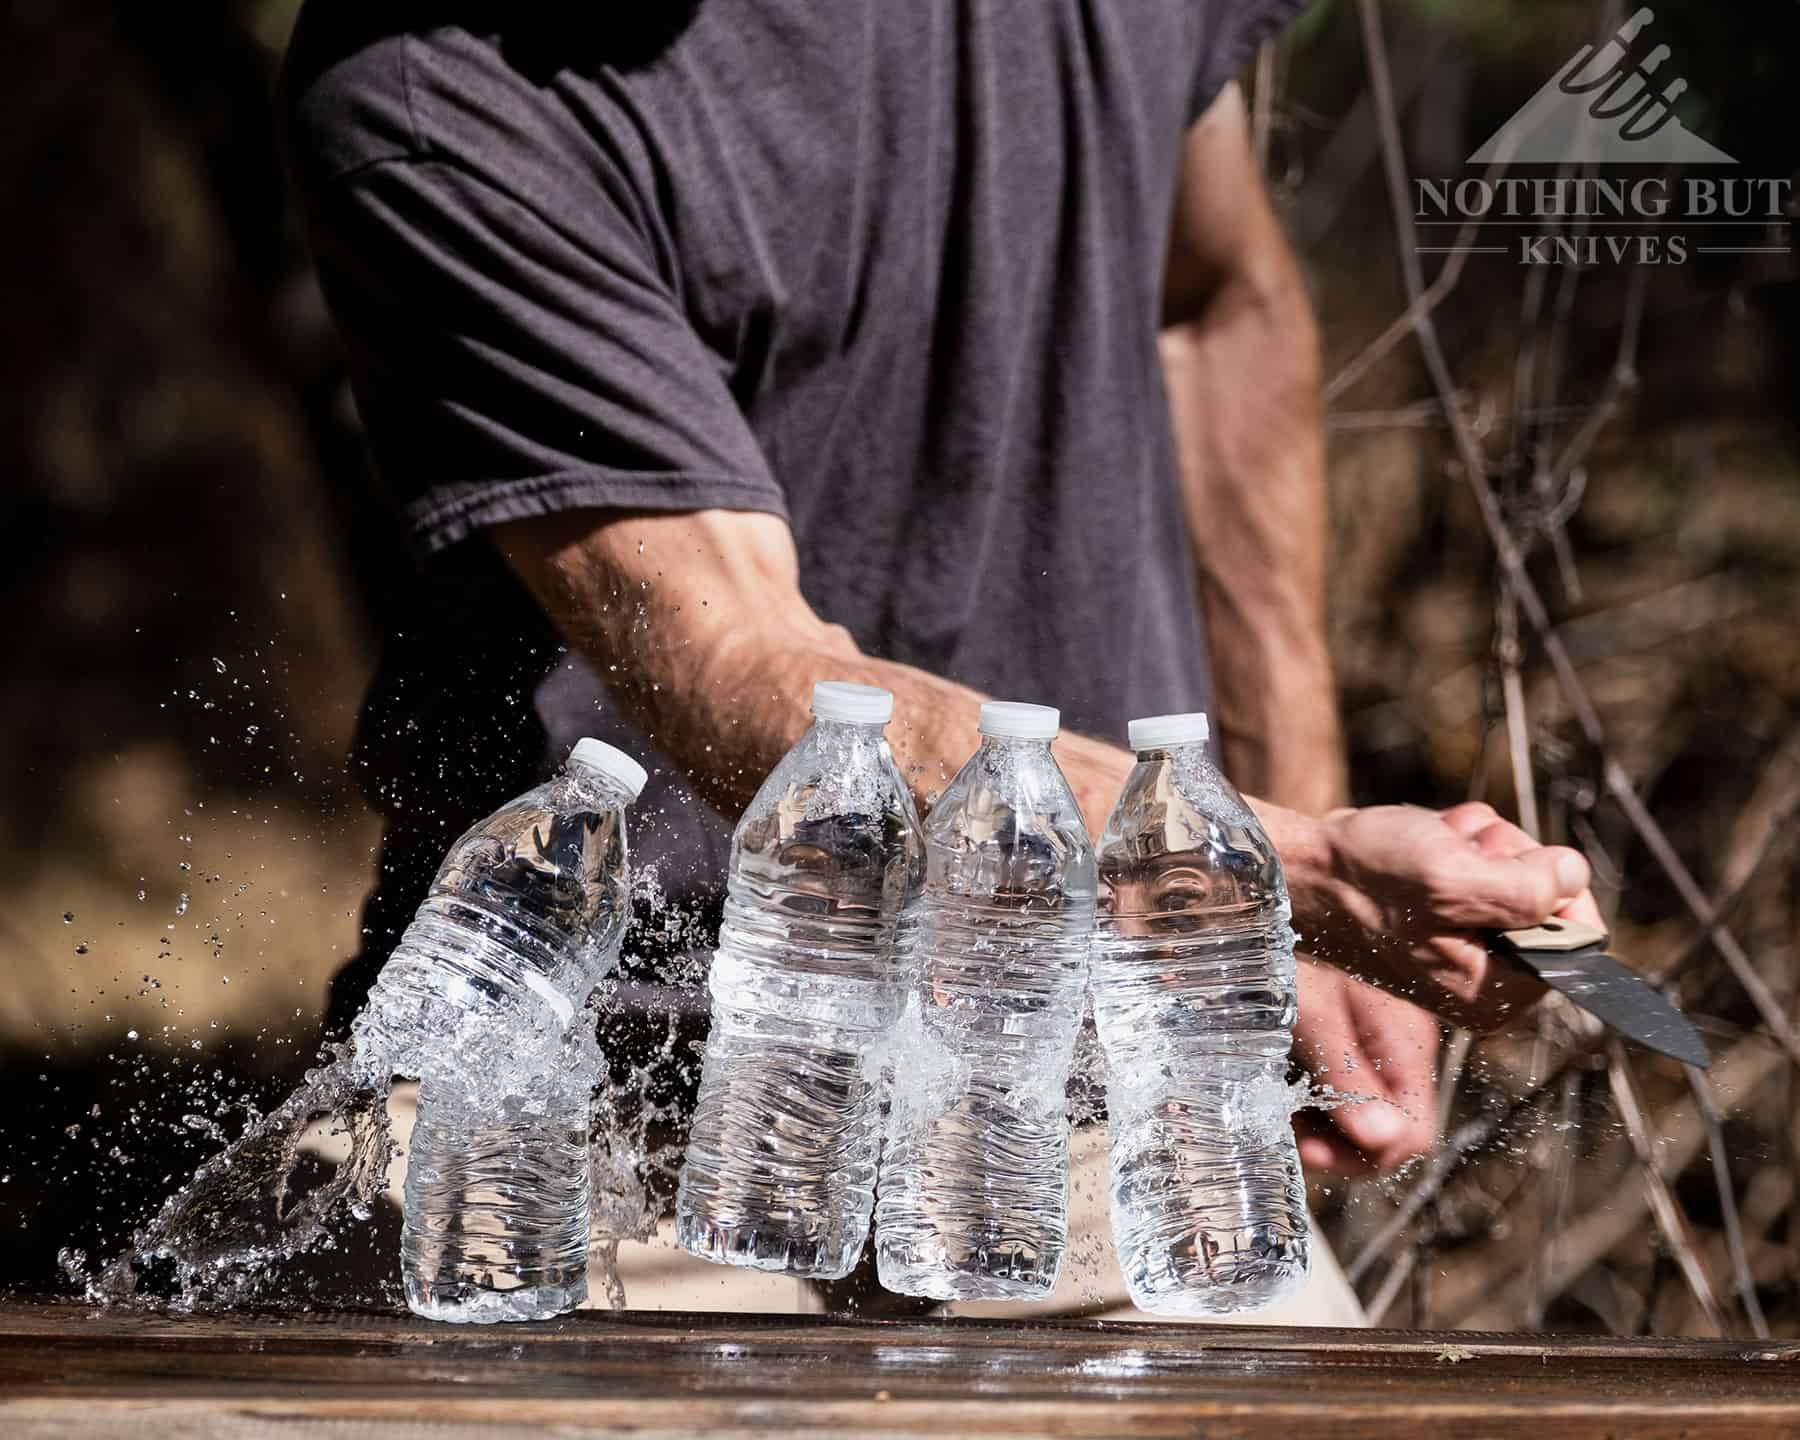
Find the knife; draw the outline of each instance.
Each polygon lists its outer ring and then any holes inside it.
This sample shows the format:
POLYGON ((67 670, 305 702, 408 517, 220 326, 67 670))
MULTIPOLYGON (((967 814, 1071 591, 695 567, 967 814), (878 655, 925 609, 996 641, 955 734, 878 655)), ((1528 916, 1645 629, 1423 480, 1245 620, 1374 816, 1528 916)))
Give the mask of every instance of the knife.
POLYGON ((1598 928, 1563 919, 1550 919, 1533 928, 1491 933, 1492 947, 1616 1031, 1642 1045, 1703 1070, 1710 1065, 1711 1055, 1701 1036, 1684 1014, 1658 991, 1607 953, 1609 935, 1598 928))

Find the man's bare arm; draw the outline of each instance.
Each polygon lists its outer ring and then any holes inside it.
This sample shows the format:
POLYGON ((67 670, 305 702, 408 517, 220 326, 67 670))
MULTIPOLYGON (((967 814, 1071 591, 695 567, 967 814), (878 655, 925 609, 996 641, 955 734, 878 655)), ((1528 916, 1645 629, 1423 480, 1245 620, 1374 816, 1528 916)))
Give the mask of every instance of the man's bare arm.
MULTIPOLYGON (((922 808, 973 752, 981 693, 908 666, 863 655, 847 632, 818 618, 801 594, 796 555, 788 526, 777 517, 749 512, 701 511, 676 513, 576 512, 511 522, 494 532, 500 549, 571 643, 593 663, 638 726, 678 763, 703 795, 726 815, 734 817, 809 723, 810 688, 819 680, 846 679, 887 688, 897 696, 889 740, 922 808)), ((1067 733, 1055 744, 1059 761, 1096 833, 1133 762, 1126 751, 1067 733)), ((1002 698, 1054 703, 1053 698, 1021 695, 1002 698)))
MULTIPOLYGON (((802 597, 791 534, 775 517, 724 511, 666 514, 586 511, 514 521, 495 530, 496 543, 570 641, 608 682, 633 719, 727 814, 735 814, 807 724, 811 685, 823 678, 848 678, 889 688, 898 700, 890 740, 921 801, 938 789, 973 748, 980 694, 911 667, 863 655, 844 631, 816 617, 802 597)), ((1587 867, 1572 850, 1509 848, 1497 831, 1479 846, 1431 813, 1397 807, 1339 812, 1322 820, 1259 801, 1258 809, 1285 863, 1302 931, 1317 929, 1338 963, 1354 969, 1362 958, 1379 977, 1473 1023, 1491 1023, 1536 993, 1532 984, 1495 966, 1469 932, 1473 926, 1534 924, 1582 892, 1587 867)), ((1065 734, 1055 748, 1092 828, 1101 823, 1133 761, 1127 751, 1084 737, 1065 734)))
POLYGON ((1224 91, 1187 136, 1172 222, 1165 289, 1162 349, 1201 599, 1211 649, 1221 753, 1238 784, 1263 797, 1316 815, 1345 802, 1344 767, 1324 618, 1329 515, 1322 433, 1317 332, 1310 302, 1252 157, 1242 96, 1235 84, 1224 91))

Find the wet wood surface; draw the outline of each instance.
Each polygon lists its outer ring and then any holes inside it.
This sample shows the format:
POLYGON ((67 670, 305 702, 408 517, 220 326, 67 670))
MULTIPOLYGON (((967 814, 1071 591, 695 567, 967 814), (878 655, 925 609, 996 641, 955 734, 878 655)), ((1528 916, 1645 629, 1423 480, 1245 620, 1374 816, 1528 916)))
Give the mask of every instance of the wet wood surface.
POLYGON ((1085 1322, 851 1321, 825 1317, 581 1313, 552 1323, 462 1328, 399 1316, 350 1313, 184 1317, 43 1304, 0 1303, 0 1435, 26 1440, 95 1435, 511 1436, 551 1426, 558 1435, 713 1436, 1147 1436, 1368 1437, 1373 1440, 1489 1435, 1662 1437, 1800 1435, 1800 1343, 1694 1342, 1085 1322))

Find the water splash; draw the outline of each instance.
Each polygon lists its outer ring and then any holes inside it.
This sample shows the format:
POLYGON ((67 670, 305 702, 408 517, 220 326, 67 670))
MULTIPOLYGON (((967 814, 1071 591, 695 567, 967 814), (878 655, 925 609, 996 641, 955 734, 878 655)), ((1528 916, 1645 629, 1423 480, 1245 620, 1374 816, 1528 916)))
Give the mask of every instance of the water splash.
MULTIPOLYGON (((604 1293, 612 1310, 624 1310, 628 1299, 619 1265, 620 1245, 650 1240, 674 1190, 685 1146, 685 1108, 678 1093, 669 1094, 668 1078, 692 1064, 680 1058, 680 1015, 666 1014, 662 1036, 646 1059, 618 1069, 596 1089, 592 1102, 590 1134, 592 1205, 589 1265, 590 1293, 604 1293)), ((607 984, 591 1003, 589 1018, 601 1025, 620 1012, 615 984, 607 984)))
POLYGON ((356 1077, 347 1047, 339 1047, 277 1108, 252 1120, 242 1135, 205 1163, 132 1238, 123 1252, 91 1273, 81 1252, 64 1250, 58 1259, 92 1304, 116 1304, 145 1299, 141 1286, 173 1287, 167 1303, 179 1311, 246 1303, 277 1265, 328 1239, 341 1219, 365 1220, 382 1190, 391 1149, 384 1090, 370 1088, 356 1077), (301 1192, 293 1187, 304 1137, 322 1119, 349 1140, 349 1156, 319 1183, 301 1192))
MULTIPOLYGON (((233 1141, 222 1124, 187 1105, 177 1106, 168 1123, 223 1145, 131 1237, 116 1256, 96 1264, 81 1250, 67 1247, 57 1256, 64 1272, 91 1304, 162 1305, 183 1312, 271 1301, 270 1285, 292 1271, 288 1263, 316 1249, 343 1248, 350 1231, 384 1207, 389 1163, 399 1152, 389 1131, 390 1075, 410 1071, 410 1040, 384 1015, 358 1029, 366 1041, 360 1054, 351 1040, 329 1047, 292 1093, 267 1114, 251 1111, 242 1133, 233 1141), (313 1140, 322 1133, 348 1153, 321 1177, 313 1140)), ((651 1041, 634 1060, 612 1053, 591 1101, 590 1162, 594 1187, 589 1283, 617 1310, 627 1303, 617 1261, 621 1244, 649 1239, 674 1190, 685 1139, 685 1091, 691 1087, 696 1058, 684 1044, 681 1008, 645 1012, 642 990, 614 977, 603 980, 581 1013, 581 1023, 606 1034, 631 1015, 631 1031, 651 1041)), ((667 898, 653 869, 634 874, 633 904, 649 938, 687 950, 662 993, 674 996, 696 989, 702 974, 699 921, 667 898)), ((398 1254, 380 1256, 397 1279, 398 1254)))

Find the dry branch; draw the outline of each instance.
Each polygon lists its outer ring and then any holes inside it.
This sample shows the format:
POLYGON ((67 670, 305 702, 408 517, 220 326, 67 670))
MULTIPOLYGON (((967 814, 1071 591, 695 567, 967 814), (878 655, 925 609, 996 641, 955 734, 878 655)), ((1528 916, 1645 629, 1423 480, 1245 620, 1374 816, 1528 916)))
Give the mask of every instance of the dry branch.
MULTIPOLYGON (((1727 1328, 1712 1279, 1694 1241, 1692 1225, 1656 1164, 1655 1147, 1644 1117, 1642 1101, 1622 1043, 1615 1037, 1608 1039, 1608 1074, 1613 1097, 1622 1119, 1642 1176, 1645 1201, 1670 1253, 1674 1256, 1685 1280, 1708 1323, 1722 1336, 1727 1328)), ((1705 1107, 1699 1107, 1706 1125, 1705 1107)))
POLYGON ((1708 1150, 1720 1203, 1728 1256, 1732 1269, 1735 1288, 1753 1334, 1761 1339, 1770 1339, 1770 1331, 1760 1303, 1750 1265, 1726 1151, 1722 1119, 1705 1073, 1693 1067, 1685 1067, 1689 1085, 1706 1132, 1708 1150))

